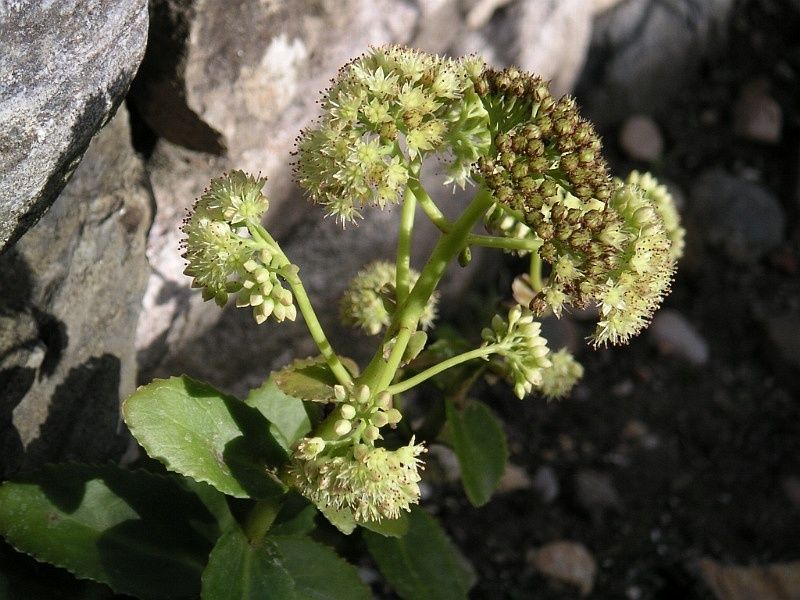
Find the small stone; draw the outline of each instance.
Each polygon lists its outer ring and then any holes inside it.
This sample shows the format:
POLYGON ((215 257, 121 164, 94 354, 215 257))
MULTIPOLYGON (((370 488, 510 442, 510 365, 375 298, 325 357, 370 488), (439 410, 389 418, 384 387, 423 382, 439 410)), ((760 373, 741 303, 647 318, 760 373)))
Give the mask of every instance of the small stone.
POLYGON ((620 497, 613 484, 612 478, 609 474, 591 470, 580 470, 575 477, 575 484, 578 503, 588 511, 593 512, 610 508, 619 508, 621 504, 620 497))
POLYGON ((793 476, 785 478, 782 482, 782 486, 785 493, 794 506, 800 508, 800 478, 793 476))
POLYGON ((576 586, 580 591, 582 596, 586 596, 591 593, 597 572, 597 564, 595 558, 584 545, 578 542, 566 541, 556 541, 547 544, 534 553, 532 557, 532 562, 536 569, 546 576, 576 586))
POLYGON ((708 363, 709 357, 709 348, 707 342, 682 314, 675 310, 669 309, 662 309, 655 316, 649 328, 649 337, 661 353, 667 355, 674 355, 684 359, 694 366, 702 366, 708 363))
POLYGON ((800 561, 750 567, 733 566, 723 565, 709 558, 702 558, 697 563, 701 578, 712 591, 718 600, 779 600, 800 598, 800 561))
POLYGON ((649 433, 649 428, 647 424, 637 419, 632 419, 627 422, 623 428, 621 435, 624 440, 637 442, 649 433))
MULTIPOLYGON (((715 168, 700 175, 691 191, 690 209, 692 220, 696 223, 695 233, 702 234, 709 245, 720 247, 731 260, 738 263, 751 263, 759 260, 782 244, 786 219, 780 202, 772 193, 757 183, 734 176, 719 168, 715 168)), ((689 235, 693 233, 690 225, 689 235)))
POLYGON ((783 116, 781 107, 776 100, 769 95, 768 84, 765 80, 758 80, 745 85, 741 91, 733 110, 734 114, 734 131, 737 135, 754 141, 772 144, 780 143, 783 123, 783 116))
POLYGON ((663 136, 656 122, 650 117, 646 115, 633 115, 626 120, 621 128, 619 141, 621 146, 628 156, 636 160, 647 162, 653 162, 661 156, 664 146, 663 136))
POLYGON ((533 489, 537 492, 543 502, 546 504, 553 502, 558 496, 560 492, 560 485, 555 470, 549 466, 542 466, 535 472, 532 484, 533 489))
POLYGON ((524 468, 514 464, 508 463, 499 483, 497 490, 498 493, 503 493, 526 489, 530 489, 532 485, 531 480, 524 468))

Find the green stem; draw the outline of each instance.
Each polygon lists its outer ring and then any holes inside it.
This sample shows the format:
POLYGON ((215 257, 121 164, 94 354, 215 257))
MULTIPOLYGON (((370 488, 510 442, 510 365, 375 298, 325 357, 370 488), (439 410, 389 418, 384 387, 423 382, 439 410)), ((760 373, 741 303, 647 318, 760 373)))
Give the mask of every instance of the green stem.
POLYGON ((384 360, 380 349, 365 370, 359 382, 368 385, 375 393, 385 389, 391 382, 399 366, 409 340, 417 327, 420 316, 425 308, 430 297, 440 280, 449 261, 453 259, 464 246, 467 236, 474 225, 492 203, 491 194, 486 190, 480 190, 459 218, 453 225, 451 230, 440 238, 407 299, 398 308, 384 338, 381 349, 394 337, 395 341, 388 360, 384 360))
POLYGON ((244 528, 245 533, 251 544, 256 545, 260 543, 268 532, 279 512, 283 502, 283 498, 258 501, 252 509, 247 518, 244 528))
POLYGON ((537 238, 508 238, 496 236, 471 234, 467 236, 467 244, 486 247, 513 250, 524 250, 534 252, 540 248, 543 242, 537 238))
POLYGON ((534 292, 539 292, 543 289, 542 274, 542 261, 537 252, 531 252, 530 267, 529 271, 531 286, 534 292))
POLYGON ((418 180, 409 180, 408 187, 414 195, 421 208, 438 229, 444 233, 449 232, 452 228, 453 224, 447 219, 424 189, 418 180))
POLYGON ((489 345, 472 350, 455 356, 441 362, 407 379, 389 386, 386 390, 391 394, 395 394, 403 392, 450 368, 471 360, 484 357, 493 353, 496 349, 496 345, 489 345))
MULTIPOLYGON (((343 385, 348 385, 352 383, 352 379, 349 373, 342 364, 327 338, 314 310, 309 298, 299 277, 296 273, 291 275, 283 275, 293 292, 297 306, 303 316, 309 333, 338 382, 343 385)), ((252 234, 262 239, 265 244, 270 246, 273 251, 280 254, 287 263, 291 265, 291 262, 274 239, 260 223, 250 222, 249 227, 252 234)))
POLYGON ((405 190, 398 241, 396 264, 396 300, 398 305, 405 301, 408 295, 410 283, 409 276, 410 266, 411 238, 414 222, 416 203, 415 195, 408 185, 405 190))

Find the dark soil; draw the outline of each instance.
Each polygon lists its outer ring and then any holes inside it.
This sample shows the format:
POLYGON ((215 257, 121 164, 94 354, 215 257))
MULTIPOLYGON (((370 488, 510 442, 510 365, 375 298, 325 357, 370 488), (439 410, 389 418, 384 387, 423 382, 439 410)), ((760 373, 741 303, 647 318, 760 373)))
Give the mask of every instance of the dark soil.
MULTIPOLYGON (((800 508, 785 490, 787 478, 800 476, 800 373, 789 366, 768 336, 762 321, 771 315, 800 312, 800 183, 798 177, 800 142, 800 15, 774 1, 741 2, 732 21, 728 47, 705 63, 696 86, 680 93, 668 112, 657 116, 666 137, 667 154, 654 171, 688 190, 699 173, 716 165, 733 173, 750 172, 781 201, 788 223, 784 245, 759 263, 743 266, 730 262, 723 254, 703 247, 703 224, 687 224, 690 248, 665 305, 683 314, 709 343, 710 363, 694 368, 678 357, 662 355, 643 335, 626 347, 595 351, 587 347, 577 356, 587 369, 582 383, 569 399, 550 403, 535 399, 519 401, 500 385, 483 396, 503 419, 509 438, 512 462, 523 467, 531 477, 542 465, 552 467, 561 486, 557 499, 546 505, 531 488, 498 495, 486 507, 474 509, 455 488, 439 501, 439 515, 480 575, 473 598, 565 599, 578 597, 576 589, 546 580, 533 569, 530 559, 531 550, 554 540, 582 542, 597 558, 598 572, 592 599, 713 599, 692 566, 703 555, 731 564, 765 564, 800 559, 800 508), (755 78, 766 78, 784 113, 782 142, 770 146, 742 140, 731 132, 733 104, 741 85, 755 78), (617 506, 599 507, 579 498, 574 482, 576 472, 587 470, 609 475, 620 500, 617 506), (699 116, 710 111, 716 116, 703 125, 699 116), (638 440, 631 436, 632 421, 641 431, 638 440)), ((615 155, 616 130, 605 132, 615 173, 623 174, 637 166, 615 155)))

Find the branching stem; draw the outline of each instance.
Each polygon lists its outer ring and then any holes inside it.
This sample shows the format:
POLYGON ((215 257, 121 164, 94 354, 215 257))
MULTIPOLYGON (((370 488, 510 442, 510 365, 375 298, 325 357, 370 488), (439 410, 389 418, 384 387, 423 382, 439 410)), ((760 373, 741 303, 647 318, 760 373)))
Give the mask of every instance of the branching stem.
POLYGON ((470 351, 457 355, 439 363, 407 379, 389 386, 386 390, 393 395, 410 389, 432 377, 448 369, 468 361, 489 356, 497 350, 497 346, 493 344, 486 346, 480 347, 470 351))

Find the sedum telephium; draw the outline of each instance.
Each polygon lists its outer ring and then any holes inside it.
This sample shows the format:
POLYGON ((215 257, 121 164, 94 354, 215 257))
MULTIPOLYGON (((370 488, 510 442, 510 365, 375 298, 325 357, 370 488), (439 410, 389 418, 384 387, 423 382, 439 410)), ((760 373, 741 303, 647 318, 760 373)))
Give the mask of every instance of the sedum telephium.
POLYGON ((371 361, 359 375, 345 367, 323 333, 294 266, 260 222, 269 205, 262 191, 266 180, 237 171, 214 180, 184 223, 186 271, 205 298, 223 304, 234 294, 237 306, 251 308, 256 322, 294 320, 299 311, 322 355, 320 360, 295 364, 324 364, 335 382, 327 393, 312 399, 324 405, 324 416, 309 435, 298 442, 281 478, 311 501, 339 528, 349 533, 357 524, 393 519, 419 501, 423 446, 409 433, 405 445, 386 446, 383 434, 404 418, 396 405, 398 395, 454 366, 481 359, 503 374, 520 398, 535 392, 547 398, 563 398, 584 372, 570 352, 549 350, 537 318, 549 312, 558 317, 571 307, 597 306, 600 321, 590 338, 592 345, 623 344, 646 327, 668 290, 683 247, 683 231, 669 192, 649 174, 632 173, 626 180, 613 179, 601 154, 601 140, 570 97, 554 98, 544 80, 513 68, 494 70, 475 57, 451 60, 400 47, 378 47, 344 66, 321 101, 322 115, 297 140, 296 177, 311 200, 344 225, 356 221, 367 207, 402 207, 396 261, 367 264, 348 287, 339 308, 343 323, 383 337, 371 361), (436 287, 450 261, 467 262, 471 245, 494 248, 529 257, 530 306, 513 305, 505 317, 495 316, 478 347, 419 369, 404 369, 422 350, 436 314, 436 287), (432 157, 445 166, 448 184, 475 186, 475 196, 454 222, 443 215, 420 181, 421 164, 432 157), (437 244, 419 273, 409 267, 416 207, 420 207, 442 233, 437 244), (482 221, 490 236, 471 233, 475 224, 482 221))

